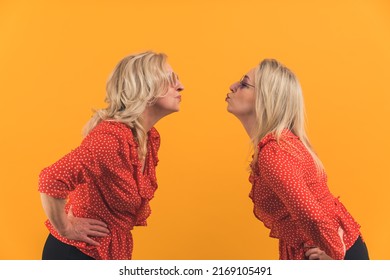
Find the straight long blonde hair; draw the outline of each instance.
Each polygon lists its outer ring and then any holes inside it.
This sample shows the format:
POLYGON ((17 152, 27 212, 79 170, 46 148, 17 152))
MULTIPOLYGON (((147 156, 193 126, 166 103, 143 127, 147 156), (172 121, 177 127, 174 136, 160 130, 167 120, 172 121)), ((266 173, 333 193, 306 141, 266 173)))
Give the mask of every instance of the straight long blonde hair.
POLYGON ((130 127, 139 146, 138 150, 140 159, 145 158, 147 151, 147 132, 142 125, 141 116, 147 106, 152 104, 168 90, 168 86, 172 83, 172 78, 166 69, 166 64, 167 56, 162 53, 156 53, 149 51, 143 53, 133 54, 125 57, 118 63, 109 77, 106 86, 106 96, 105 101, 108 105, 105 109, 96 110, 92 118, 88 121, 83 130, 83 135, 86 136, 96 126, 103 120, 111 120, 123 123, 130 127))
POLYGON ((257 121, 252 142, 254 149, 254 155, 252 165, 256 163, 258 158, 258 144, 268 133, 274 133, 278 142, 284 129, 288 129, 300 139, 312 157, 317 167, 318 171, 322 172, 324 168, 322 163, 314 151, 305 131, 305 111, 302 92, 300 84, 294 73, 275 59, 264 59, 258 66, 255 71, 255 84, 256 96, 255 101, 256 119, 257 121))

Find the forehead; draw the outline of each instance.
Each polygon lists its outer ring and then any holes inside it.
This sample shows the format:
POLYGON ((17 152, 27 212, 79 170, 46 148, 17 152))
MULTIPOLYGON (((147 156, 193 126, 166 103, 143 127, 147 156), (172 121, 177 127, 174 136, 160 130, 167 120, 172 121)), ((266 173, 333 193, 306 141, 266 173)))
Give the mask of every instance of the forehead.
POLYGON ((249 79, 250 80, 252 80, 253 82, 255 75, 255 69, 257 68, 253 68, 249 70, 250 71, 245 74, 249 79))

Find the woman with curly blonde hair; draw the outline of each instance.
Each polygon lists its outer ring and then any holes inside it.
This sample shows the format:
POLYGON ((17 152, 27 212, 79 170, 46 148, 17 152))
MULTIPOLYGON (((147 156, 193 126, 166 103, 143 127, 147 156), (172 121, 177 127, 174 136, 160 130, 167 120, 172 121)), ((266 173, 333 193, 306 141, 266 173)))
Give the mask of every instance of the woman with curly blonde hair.
POLYGON ((154 126, 161 118, 179 110, 183 86, 167 61, 166 55, 152 52, 146 52, 127 56, 118 63, 108 80, 106 88, 106 108, 97 111, 84 128, 84 138, 81 145, 50 166, 43 169, 39 177, 39 187, 43 208, 48 218, 45 223, 50 233, 43 250, 43 259, 131 259, 133 246, 131 231, 134 226, 145 226, 147 219, 151 212, 149 202, 153 197, 157 187, 155 168, 158 162, 157 154, 160 144, 160 136, 154 126))
POLYGON ((313 149, 305 132, 305 119, 303 98, 300 84, 294 73, 275 59, 265 59, 258 66, 253 68, 238 82, 232 84, 226 98, 228 111, 237 117, 241 122, 252 141, 254 149, 250 178, 252 185, 250 196, 254 204, 254 214, 270 231, 270 237, 279 239, 279 259, 368 259, 368 254, 366 246, 361 236, 360 227, 341 202, 330 193, 327 184, 327 178, 323 165, 313 149))

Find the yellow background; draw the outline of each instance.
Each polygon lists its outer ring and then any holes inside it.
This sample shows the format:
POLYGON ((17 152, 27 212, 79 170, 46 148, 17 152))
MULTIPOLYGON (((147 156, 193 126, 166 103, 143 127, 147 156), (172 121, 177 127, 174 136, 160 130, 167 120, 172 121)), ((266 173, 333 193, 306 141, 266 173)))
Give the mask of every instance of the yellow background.
POLYGON ((39 259, 47 231, 43 224, 45 218, 37 190, 37 178, 41 169, 53 163, 80 143, 82 128, 91 115, 91 109, 104 106, 105 84, 108 75, 119 60, 127 54, 147 50, 167 53, 171 64, 185 86, 180 113, 169 116, 156 125, 162 137, 158 171, 159 188, 152 203, 153 212, 148 227, 133 230, 135 242, 134 259, 278 259, 277 241, 268 237, 269 231, 252 215, 252 204, 248 197, 250 189, 247 167, 250 157, 249 139, 237 119, 226 112, 225 96, 230 85, 265 57, 277 58, 297 74, 302 84, 307 110, 309 136, 327 169, 331 191, 338 196, 361 225, 372 259, 389 259, 390 207, 389 154, 390 132, 389 128, 390 112, 390 1, 345 1, 244 1, 208 0, 180 1, 30 1, 0 0, 0 123, 1 127, 0 160, 1 183, 0 210, 0 259, 39 259))

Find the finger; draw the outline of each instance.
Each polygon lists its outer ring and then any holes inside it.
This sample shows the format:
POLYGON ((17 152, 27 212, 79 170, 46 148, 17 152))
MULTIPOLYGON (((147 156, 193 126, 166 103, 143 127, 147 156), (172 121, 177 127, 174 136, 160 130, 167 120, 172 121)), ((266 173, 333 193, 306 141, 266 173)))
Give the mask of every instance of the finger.
POLYGON ((100 226, 93 226, 91 225, 89 229, 89 230, 98 232, 103 233, 109 234, 111 232, 108 229, 108 228, 100 226))
POLYGON ((307 258, 310 260, 319 260, 320 258, 318 254, 316 253, 312 254, 307 258))
POLYGON ((305 252, 305 256, 308 257, 313 254, 317 254, 319 253, 319 249, 317 248, 314 248, 310 249, 305 252))
POLYGON ((86 242, 88 244, 95 246, 101 246, 99 245, 101 244, 96 241, 92 239, 87 236, 85 236, 82 241, 86 242))
POLYGON ((104 237, 109 236, 107 235, 109 234, 100 232, 94 231, 88 231, 88 236, 99 237, 104 237))
POLYGON ((88 230, 87 231, 87 235, 90 236, 96 236, 103 237, 108 235, 109 233, 98 231, 90 229, 88 230))
POLYGON ((87 221, 92 225, 97 225, 102 226, 107 228, 107 224, 99 220, 93 219, 84 219, 87 221))

